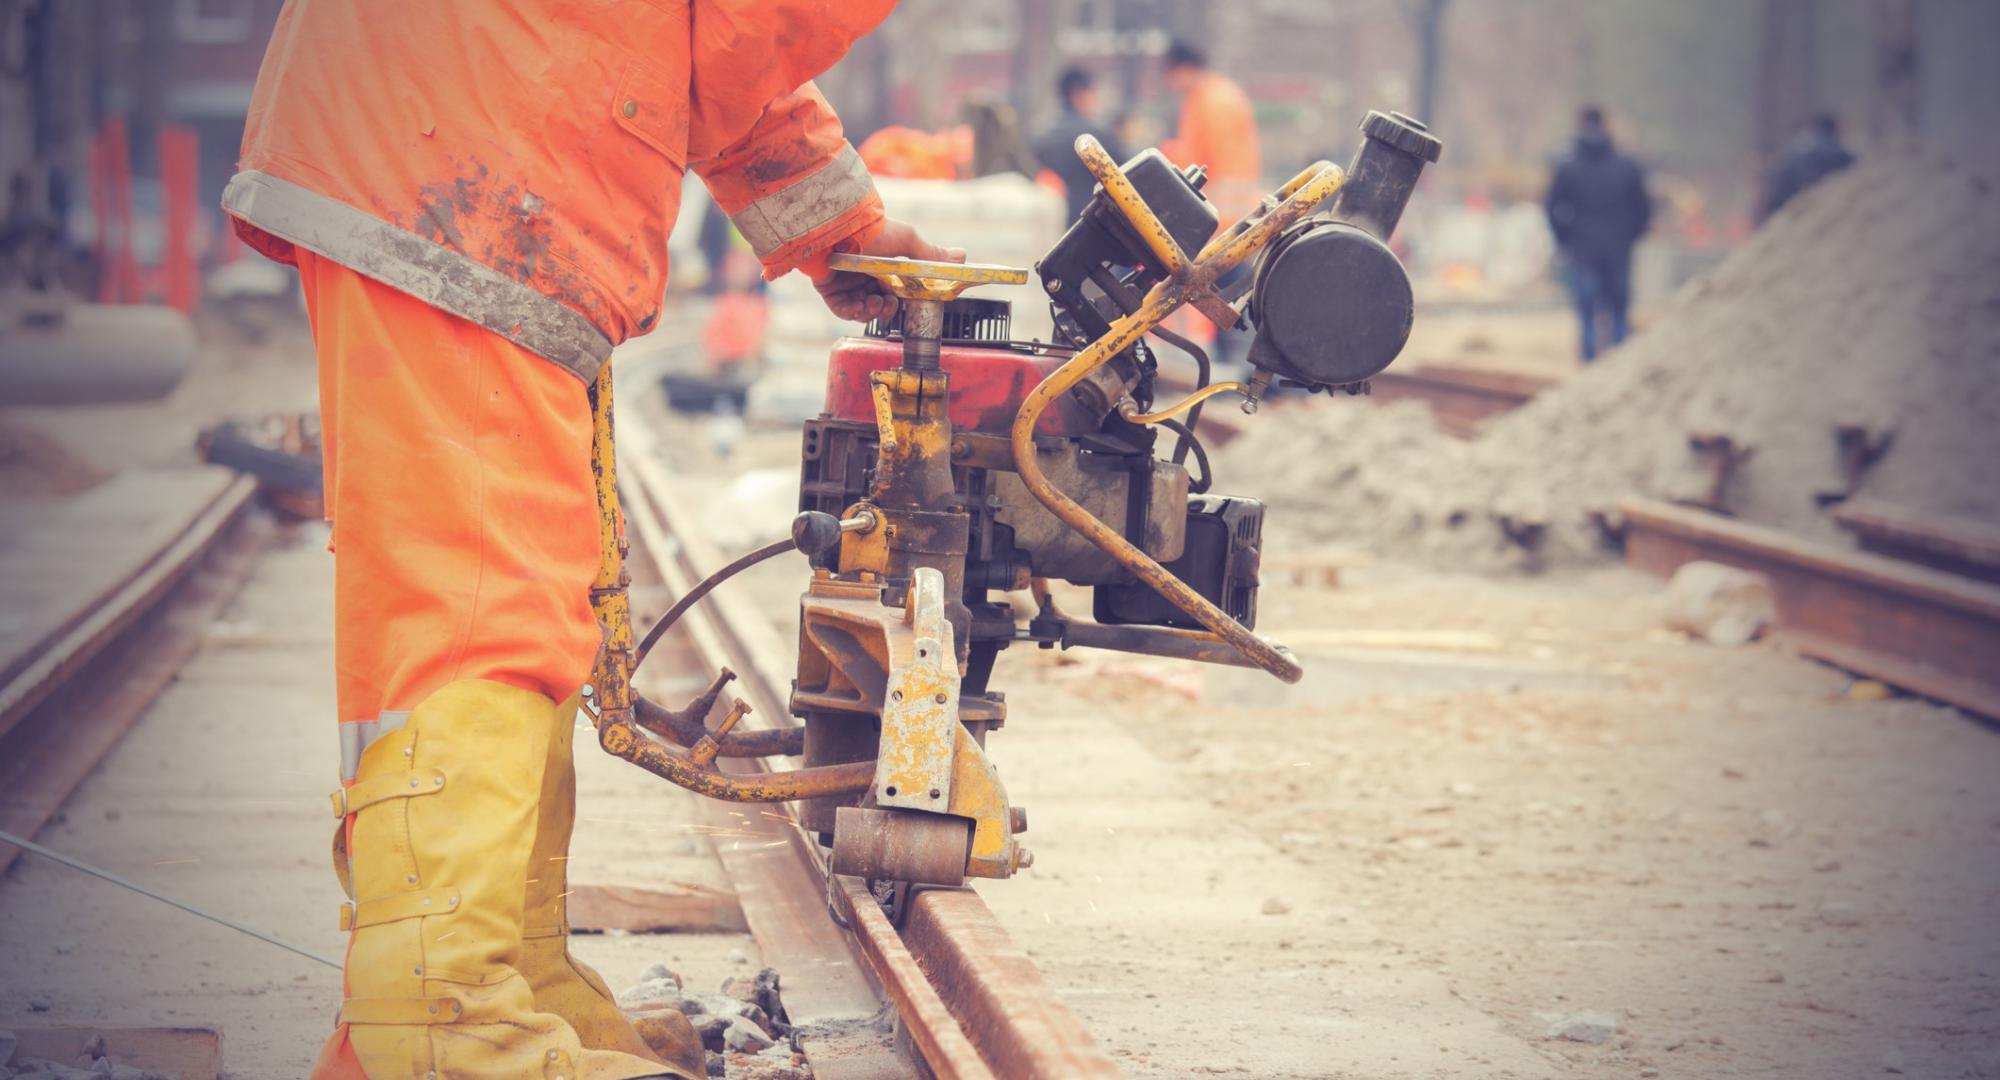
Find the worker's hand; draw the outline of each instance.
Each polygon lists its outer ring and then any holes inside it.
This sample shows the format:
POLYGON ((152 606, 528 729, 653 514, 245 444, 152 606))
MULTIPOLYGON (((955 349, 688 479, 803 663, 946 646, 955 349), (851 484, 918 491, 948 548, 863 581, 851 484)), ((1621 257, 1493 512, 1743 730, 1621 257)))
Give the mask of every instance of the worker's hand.
MULTIPOLYGON (((814 279, 814 284, 830 310, 843 319, 861 322, 888 318, 896 312, 900 302, 882 282, 868 275, 852 272, 832 271, 823 277, 814 279)), ((964 262, 967 254, 961 249, 939 247, 926 240, 908 223, 888 218, 876 239, 860 249, 859 254, 904 257, 931 261, 964 262)))

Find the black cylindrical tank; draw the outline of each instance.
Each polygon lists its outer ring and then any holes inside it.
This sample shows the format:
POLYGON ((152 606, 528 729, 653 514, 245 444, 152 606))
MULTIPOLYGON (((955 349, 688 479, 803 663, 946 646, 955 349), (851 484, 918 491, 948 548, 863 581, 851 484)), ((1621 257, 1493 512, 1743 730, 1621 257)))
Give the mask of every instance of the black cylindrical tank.
POLYGON ((1389 366, 1405 345, 1413 320, 1413 295, 1408 275, 1387 244, 1426 164, 1436 161, 1442 144, 1419 122, 1399 114, 1369 113, 1362 124, 1364 139, 1328 212, 1294 226, 1264 250, 1257 263, 1249 311, 1257 332, 1248 361, 1279 377, 1314 386, 1337 386, 1363 381, 1389 366))

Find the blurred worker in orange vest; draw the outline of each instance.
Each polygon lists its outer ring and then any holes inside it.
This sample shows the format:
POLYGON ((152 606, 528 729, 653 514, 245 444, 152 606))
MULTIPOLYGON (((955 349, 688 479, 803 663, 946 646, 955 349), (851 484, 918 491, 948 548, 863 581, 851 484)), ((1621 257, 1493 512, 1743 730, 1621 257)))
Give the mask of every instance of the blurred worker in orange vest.
MULTIPOLYGON (((1255 210, 1263 194, 1259 140, 1250 99, 1238 82, 1208 68, 1205 56, 1186 42, 1172 42, 1163 59, 1166 81, 1181 98, 1177 135, 1161 145, 1162 152, 1181 166, 1202 165, 1209 172, 1203 192, 1216 207, 1224 228, 1255 210)), ((1250 347, 1251 335, 1214 327, 1217 362, 1229 370, 1231 365, 1240 366, 1250 347)), ((1209 339, 1209 321, 1189 308, 1175 314, 1185 322, 1175 328, 1199 340, 1209 339)))
POLYGON ((686 170, 697 173, 749 243, 768 277, 803 270, 839 316, 861 320, 893 314, 896 301, 869 278, 828 271, 834 249, 956 259, 885 216, 869 176, 812 80, 890 11, 892 0, 632 0, 579 4, 547 0, 294 0, 283 8, 252 98, 239 169, 222 200, 245 242, 299 269, 319 356, 326 498, 335 554, 335 649, 343 787, 333 795, 336 869, 351 899, 343 1007, 312 1073, 316 1080, 543 1076, 594 1079, 705 1075, 703 1050, 684 1018, 670 1012, 632 1026, 596 974, 568 954, 564 864, 575 811, 570 737, 601 632, 587 601, 599 558, 587 389, 615 344, 657 324, 667 276, 667 240, 686 170))
POLYGON ((1208 68, 1205 55, 1184 42, 1173 42, 1164 57, 1166 83, 1181 97, 1177 135, 1160 147, 1169 158, 1182 166, 1201 164, 1209 170, 1205 193, 1217 207, 1225 226, 1253 211, 1263 192, 1258 134, 1250 100, 1239 83, 1208 68))

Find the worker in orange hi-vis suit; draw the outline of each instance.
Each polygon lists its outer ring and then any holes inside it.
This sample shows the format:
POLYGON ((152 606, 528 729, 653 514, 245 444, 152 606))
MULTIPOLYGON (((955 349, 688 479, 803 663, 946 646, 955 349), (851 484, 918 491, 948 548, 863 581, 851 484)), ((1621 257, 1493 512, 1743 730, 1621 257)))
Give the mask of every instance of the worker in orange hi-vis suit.
POLYGON ((1183 42, 1174 42, 1164 56, 1164 73, 1169 86, 1181 97, 1177 135, 1162 146, 1163 153, 1180 165, 1204 165, 1209 173, 1204 192, 1215 205, 1225 226, 1253 211, 1263 192, 1258 131, 1249 97, 1237 82, 1208 68, 1204 55, 1183 42))
MULTIPOLYGON (((1164 73, 1169 87, 1181 97, 1177 134, 1162 144, 1162 152, 1180 166, 1202 165, 1208 170, 1203 192, 1216 207, 1224 228, 1254 211, 1263 193, 1259 140, 1250 98, 1236 81, 1208 68, 1205 56, 1192 46, 1176 40, 1163 56, 1164 73)), ((1248 350, 1249 335, 1220 332, 1204 315, 1186 308, 1168 323, 1182 333, 1200 341, 1214 340, 1219 361, 1239 361, 1248 350)))
POLYGON ((336 658, 342 786, 333 796, 336 868, 352 901, 341 912, 349 937, 341 1012, 312 1072, 314 1078, 704 1077, 703 1052, 686 1020, 672 1011, 630 1023, 599 978, 568 954, 564 865, 574 814, 574 702, 601 642, 587 598, 598 560, 587 388, 617 342, 655 326, 667 278, 667 244, 685 170, 694 169, 751 245, 768 276, 805 271, 838 315, 858 320, 891 315, 896 301, 865 276, 831 273, 825 256, 836 249, 962 260, 885 217, 871 180, 811 80, 887 14, 893 0, 338 0, 291 0, 282 12, 252 99, 240 168, 223 197, 238 233, 258 251, 299 268, 319 356, 327 506, 335 554, 336 658))

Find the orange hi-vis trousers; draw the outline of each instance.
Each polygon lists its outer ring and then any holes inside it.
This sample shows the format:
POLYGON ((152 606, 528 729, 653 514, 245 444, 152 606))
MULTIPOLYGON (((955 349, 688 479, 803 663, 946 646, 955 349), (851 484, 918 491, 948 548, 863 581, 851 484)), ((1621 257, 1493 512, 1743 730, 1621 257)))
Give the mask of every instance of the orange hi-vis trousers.
POLYGON ((489 331, 300 248, 298 265, 318 352, 327 511, 335 561, 335 657, 343 782, 352 780, 362 750, 379 735, 402 726, 410 711, 434 691, 459 680, 488 679, 562 701, 587 678, 601 637, 587 600, 598 558, 597 518, 589 454, 592 426, 586 388, 571 374, 489 331))

